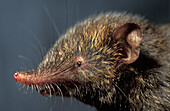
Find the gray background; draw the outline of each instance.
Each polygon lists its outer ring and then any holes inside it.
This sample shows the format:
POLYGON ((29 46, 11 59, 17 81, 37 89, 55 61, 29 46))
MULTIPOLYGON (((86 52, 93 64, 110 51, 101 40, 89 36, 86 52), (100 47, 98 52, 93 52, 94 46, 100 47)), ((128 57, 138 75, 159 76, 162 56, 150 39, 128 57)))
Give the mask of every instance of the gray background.
POLYGON ((130 12, 135 14, 139 14, 144 16, 154 23, 165 23, 170 22, 170 0, 65 0, 45 0, 0 0, 0 111, 72 111, 70 110, 79 111, 94 111, 95 109, 90 106, 81 103, 77 101, 72 98, 62 100, 60 97, 46 98, 42 96, 35 91, 32 94, 31 89, 23 88, 23 86, 16 83, 16 82, 13 78, 13 74, 17 71, 34 68, 38 65, 41 60, 41 56, 38 52, 43 52, 43 56, 46 52, 58 38, 58 35, 54 29, 52 23, 50 16, 52 17, 59 30, 60 34, 64 33, 66 29, 72 26, 77 22, 89 17, 91 15, 96 14, 101 12, 114 11, 125 11, 130 12), (23 59, 18 55, 22 55, 29 60, 23 59), (39 51, 43 46, 43 51, 39 51))

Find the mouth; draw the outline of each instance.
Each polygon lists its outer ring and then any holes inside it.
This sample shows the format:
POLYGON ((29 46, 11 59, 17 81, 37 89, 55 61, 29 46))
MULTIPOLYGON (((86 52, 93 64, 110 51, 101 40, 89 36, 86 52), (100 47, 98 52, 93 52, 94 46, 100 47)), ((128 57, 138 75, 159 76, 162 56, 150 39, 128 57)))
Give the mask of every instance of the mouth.
POLYGON ((69 89, 64 87, 64 86, 57 84, 48 84, 46 85, 41 87, 41 89, 36 87, 35 89, 42 95, 45 96, 51 96, 49 97, 54 96, 69 96, 68 93, 69 92, 65 89, 69 89))

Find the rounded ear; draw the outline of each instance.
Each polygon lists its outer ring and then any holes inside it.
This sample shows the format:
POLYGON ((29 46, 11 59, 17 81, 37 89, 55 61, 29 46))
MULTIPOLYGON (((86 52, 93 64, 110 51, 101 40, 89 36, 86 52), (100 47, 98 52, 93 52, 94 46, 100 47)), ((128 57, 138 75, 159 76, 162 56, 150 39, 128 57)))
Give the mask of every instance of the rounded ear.
MULTIPOLYGON (((123 56, 122 61, 127 64, 133 63, 139 56, 140 48, 139 49, 140 45, 140 44, 142 40, 142 32, 140 28, 137 24, 133 23, 127 23, 123 25, 122 25, 115 30, 112 37, 113 37, 113 39, 112 43, 115 43, 118 41, 121 41, 119 46, 122 48, 122 52, 123 56)), ((112 45, 114 44, 110 44, 112 45)))

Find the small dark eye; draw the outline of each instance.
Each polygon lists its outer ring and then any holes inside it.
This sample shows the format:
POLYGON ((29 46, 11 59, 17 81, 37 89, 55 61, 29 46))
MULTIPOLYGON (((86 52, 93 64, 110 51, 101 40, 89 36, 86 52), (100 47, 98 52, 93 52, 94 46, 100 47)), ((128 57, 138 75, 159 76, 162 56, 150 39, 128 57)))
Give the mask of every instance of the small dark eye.
POLYGON ((77 64, 78 68, 79 67, 82 65, 81 61, 78 61, 77 64))

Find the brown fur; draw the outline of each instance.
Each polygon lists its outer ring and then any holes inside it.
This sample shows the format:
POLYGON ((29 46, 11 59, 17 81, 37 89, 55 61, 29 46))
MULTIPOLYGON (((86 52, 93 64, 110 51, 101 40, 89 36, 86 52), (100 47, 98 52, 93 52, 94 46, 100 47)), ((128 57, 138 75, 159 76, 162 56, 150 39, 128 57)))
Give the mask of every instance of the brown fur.
POLYGON ((144 19, 133 15, 114 13, 108 13, 106 14, 102 14, 95 16, 89 18, 83 22, 77 24, 72 28, 67 31, 67 33, 60 38, 49 52, 37 69, 36 71, 26 72, 32 74, 32 78, 35 78, 41 82, 20 82, 24 84, 36 87, 42 95, 53 95, 72 96, 85 103, 94 106, 101 111, 124 110, 169 110, 170 108, 170 69, 170 60, 169 56, 170 52, 170 25, 155 26, 149 23, 144 19), (126 64, 119 61, 125 56, 121 53, 122 49, 119 45, 121 41, 111 44, 113 32, 120 26, 127 23, 134 23, 139 25, 143 33, 143 40, 140 47, 141 51, 138 59, 134 62, 130 64, 126 64), (75 64, 79 61, 83 62, 80 68, 75 64))

